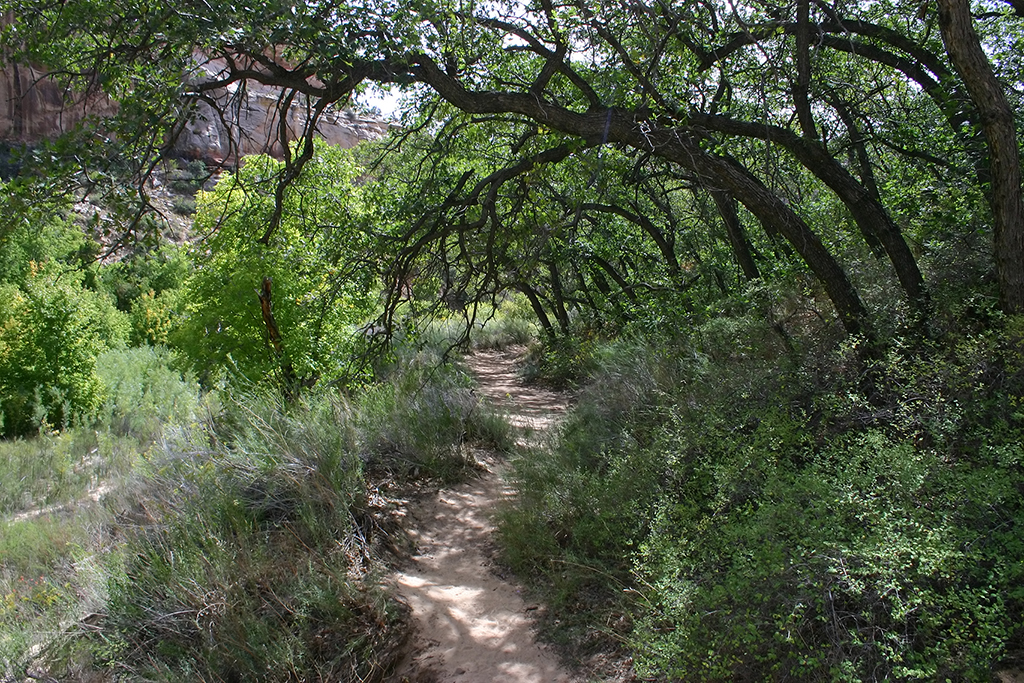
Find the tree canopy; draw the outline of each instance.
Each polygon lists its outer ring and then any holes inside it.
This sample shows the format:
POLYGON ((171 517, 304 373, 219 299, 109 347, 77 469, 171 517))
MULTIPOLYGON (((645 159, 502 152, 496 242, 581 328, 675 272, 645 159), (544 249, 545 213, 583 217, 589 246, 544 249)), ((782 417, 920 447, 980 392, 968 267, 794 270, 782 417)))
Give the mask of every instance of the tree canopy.
POLYGON ((1010 314, 1024 311, 1024 219, 1020 190, 1021 68, 1014 56, 1024 19, 1019 5, 945 0, 934 3, 887 2, 597 3, 584 0, 511 3, 435 2, 211 2, 172 7, 130 1, 10 2, 3 37, 6 60, 42 63, 71 93, 103 94, 119 103, 116 115, 83 120, 74 170, 116 160, 143 176, 204 101, 227 117, 249 84, 280 88, 276 114, 283 158, 262 243, 281 228, 284 190, 313 156, 317 123, 334 108, 348 106, 370 84, 410 93, 404 132, 392 145, 409 160, 390 195, 389 261, 382 273, 396 301, 411 277, 431 272, 462 300, 511 289, 525 293, 547 330, 566 324, 567 308, 625 319, 640 305, 699 307, 707 297, 804 272, 814 277, 846 332, 874 338, 884 320, 920 326, 934 312, 935 299, 959 299, 928 274, 944 248, 989 254, 964 263, 961 275, 1010 314), (301 131, 286 124, 297 112, 301 131))

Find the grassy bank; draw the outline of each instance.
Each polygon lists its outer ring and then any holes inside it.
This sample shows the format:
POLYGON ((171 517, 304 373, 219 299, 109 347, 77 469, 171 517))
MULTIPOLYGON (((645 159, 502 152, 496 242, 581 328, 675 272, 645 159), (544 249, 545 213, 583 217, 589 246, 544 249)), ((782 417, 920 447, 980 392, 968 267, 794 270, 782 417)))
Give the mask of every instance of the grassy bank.
MULTIPOLYGON (((476 404, 467 378, 430 351, 403 354, 374 382, 347 395, 334 391, 307 394, 299 404, 286 404, 275 394, 224 389, 205 396, 178 374, 179 392, 156 392, 152 386, 121 387, 125 411, 111 403, 110 417, 100 424, 3 444, 5 468, 0 573, 0 654, 6 676, 19 680, 44 673, 60 680, 379 680, 393 663, 407 632, 407 611, 381 584, 389 562, 407 544, 400 523, 402 490, 418 481, 455 479, 468 472, 467 438, 507 445, 507 427, 476 404), (141 396, 177 396, 176 408, 139 423, 141 396), (186 390, 194 391, 191 402, 180 401, 186 390)), ((168 388, 169 376, 152 372, 153 382, 168 388)))

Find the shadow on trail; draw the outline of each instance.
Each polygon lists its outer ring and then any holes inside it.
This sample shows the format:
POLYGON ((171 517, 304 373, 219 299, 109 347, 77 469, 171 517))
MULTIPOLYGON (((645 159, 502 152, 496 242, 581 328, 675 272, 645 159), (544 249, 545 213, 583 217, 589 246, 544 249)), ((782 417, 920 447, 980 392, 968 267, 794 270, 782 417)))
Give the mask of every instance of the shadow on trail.
POLYGON ((523 384, 518 373, 518 365, 524 351, 523 347, 515 347, 505 350, 478 351, 465 359, 466 364, 479 383, 478 391, 489 404, 507 416, 511 424, 519 430, 521 442, 534 443, 539 432, 544 432, 552 428, 564 417, 569 405, 567 394, 540 387, 523 384))
MULTIPOLYGON (((400 592, 412 609, 416 632, 412 649, 393 680, 405 683, 569 683, 575 679, 561 667, 555 654, 535 641, 532 618, 536 607, 525 604, 518 588, 498 575, 493 568, 493 526, 490 518, 494 505, 506 495, 499 472, 500 464, 495 454, 479 452, 476 459, 487 469, 481 477, 427 496, 410 510, 410 532, 417 544, 417 554, 395 578, 400 592)), ((465 360, 480 384, 478 391, 492 406, 505 413, 520 434, 520 442, 535 445, 568 409, 564 394, 522 385, 517 377, 514 350, 475 353, 465 360)))

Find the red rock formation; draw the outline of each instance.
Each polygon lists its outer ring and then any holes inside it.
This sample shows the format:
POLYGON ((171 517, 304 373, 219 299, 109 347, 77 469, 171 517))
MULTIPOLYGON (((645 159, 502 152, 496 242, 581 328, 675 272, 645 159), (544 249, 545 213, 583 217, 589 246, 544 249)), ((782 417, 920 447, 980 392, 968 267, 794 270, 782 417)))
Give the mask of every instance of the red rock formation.
POLYGON ((112 113, 113 109, 108 100, 96 97, 71 96, 62 89, 60 85, 46 77, 45 71, 32 66, 18 65, 8 65, 0 71, 0 140, 21 144, 32 144, 44 139, 51 139, 69 131, 82 119, 86 112, 102 115, 112 113))
MULTIPOLYGON (((203 160, 211 164, 229 163, 246 154, 265 153, 280 157, 278 106, 281 91, 251 83, 243 91, 234 86, 209 94, 226 116, 219 116, 210 105, 202 103, 175 143, 173 152, 178 156, 203 160)), ((46 76, 43 70, 31 66, 9 65, 0 70, 0 141, 18 144, 33 144, 45 139, 52 139, 68 131, 87 113, 100 116, 112 114, 115 105, 101 96, 88 97, 74 96, 46 76)), ((350 111, 329 111, 318 121, 317 134, 332 144, 345 148, 356 146, 360 141, 382 137, 393 124, 386 121, 362 118, 350 111)), ((288 117, 289 139, 295 139, 304 126, 306 120, 298 107, 292 107, 288 117)), ((199 66, 200 78, 213 78, 223 67, 222 63, 205 59, 199 66)))

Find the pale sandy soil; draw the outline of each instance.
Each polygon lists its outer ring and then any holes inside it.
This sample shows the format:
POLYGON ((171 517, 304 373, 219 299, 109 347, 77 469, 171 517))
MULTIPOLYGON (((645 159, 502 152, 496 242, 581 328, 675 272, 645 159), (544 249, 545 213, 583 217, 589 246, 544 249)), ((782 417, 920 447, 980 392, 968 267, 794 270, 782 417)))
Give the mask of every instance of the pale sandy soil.
MULTIPOLYGON (((494 555, 492 513, 497 503, 510 493, 501 480, 501 461, 491 453, 477 452, 482 476, 425 497, 410 509, 409 529, 417 545, 416 555, 396 577, 399 592, 411 607, 415 630, 412 647, 393 680, 404 683, 568 683, 580 680, 562 668, 552 650, 536 642, 532 619, 539 606, 525 602, 517 585, 501 577, 492 559, 494 555)), ((566 410, 566 396, 521 384, 515 374, 516 351, 475 353, 467 362, 481 384, 479 391, 487 402, 508 413, 521 439, 537 442, 566 410)))

